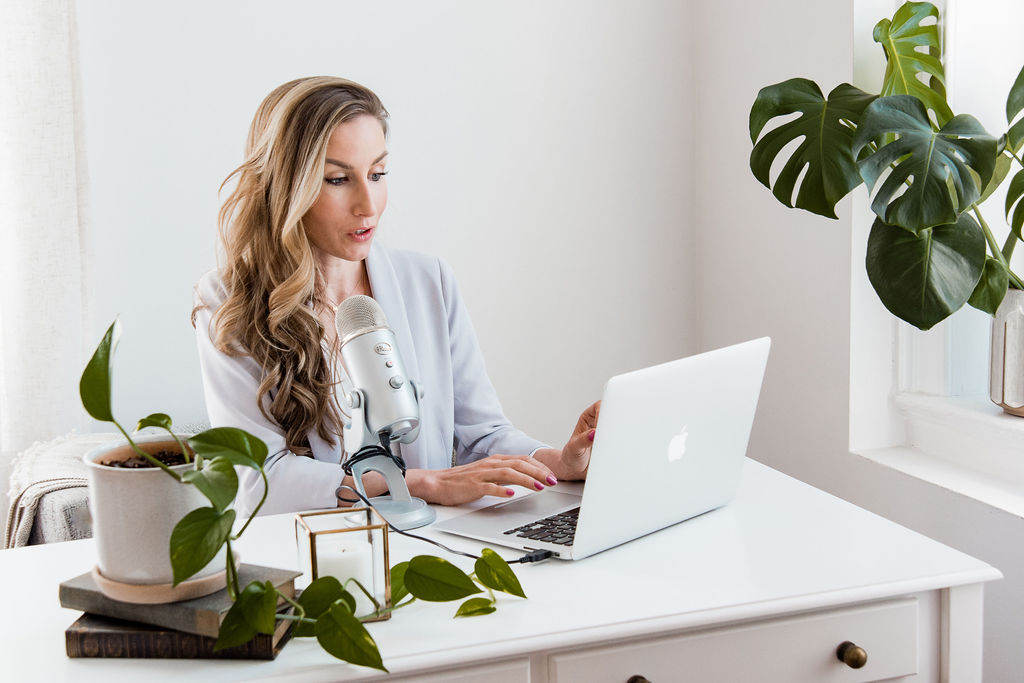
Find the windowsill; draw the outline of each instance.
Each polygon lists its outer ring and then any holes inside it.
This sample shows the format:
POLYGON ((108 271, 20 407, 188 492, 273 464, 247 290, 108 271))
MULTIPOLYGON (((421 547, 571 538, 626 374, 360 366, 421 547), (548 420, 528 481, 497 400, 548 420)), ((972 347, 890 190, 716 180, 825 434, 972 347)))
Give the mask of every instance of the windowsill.
POLYGON ((908 445, 859 451, 855 454, 914 477, 972 498, 986 504, 1024 518, 1024 418, 1008 415, 985 397, 951 398, 912 393, 901 393, 893 397, 895 407, 906 420, 908 445))

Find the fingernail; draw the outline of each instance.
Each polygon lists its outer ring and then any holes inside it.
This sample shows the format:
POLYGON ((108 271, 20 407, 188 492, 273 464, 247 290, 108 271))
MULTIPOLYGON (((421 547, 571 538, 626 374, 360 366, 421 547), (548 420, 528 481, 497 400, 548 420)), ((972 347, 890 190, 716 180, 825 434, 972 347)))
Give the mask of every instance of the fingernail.
POLYGON ((537 490, 543 490, 544 488, 544 486, 540 483, 538 482, 534 482, 534 485, 537 490))
POLYGON ((589 441, 593 441, 595 436, 596 430, 591 430, 588 435, 589 441))
POLYGON ((505 491, 507 496, 513 496, 515 492, 511 489, 506 489, 506 491, 505 491))
POLYGON ((548 475, 546 481, 547 479, 548 484, 553 486, 557 484, 557 479, 552 475, 548 475))

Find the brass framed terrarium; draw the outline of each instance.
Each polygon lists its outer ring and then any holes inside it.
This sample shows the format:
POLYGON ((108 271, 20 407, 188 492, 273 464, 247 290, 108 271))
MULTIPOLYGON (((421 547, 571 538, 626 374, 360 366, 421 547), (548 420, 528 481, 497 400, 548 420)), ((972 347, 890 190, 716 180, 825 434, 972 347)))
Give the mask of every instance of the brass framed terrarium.
POLYGON ((300 569, 313 581, 323 576, 335 576, 356 600, 355 616, 365 623, 390 619, 391 597, 390 566, 387 522, 370 507, 353 507, 340 509, 298 513, 295 517, 296 544, 300 569))

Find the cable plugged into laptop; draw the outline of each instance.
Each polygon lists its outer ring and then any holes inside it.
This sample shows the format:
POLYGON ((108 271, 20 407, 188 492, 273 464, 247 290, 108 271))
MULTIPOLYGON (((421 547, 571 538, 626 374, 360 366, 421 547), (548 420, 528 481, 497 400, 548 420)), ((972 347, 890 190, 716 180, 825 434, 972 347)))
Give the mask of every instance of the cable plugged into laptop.
POLYGON ((545 549, 538 549, 528 553, 514 560, 509 560, 508 564, 519 563, 530 563, 537 562, 548 559, 555 554, 553 551, 545 549))

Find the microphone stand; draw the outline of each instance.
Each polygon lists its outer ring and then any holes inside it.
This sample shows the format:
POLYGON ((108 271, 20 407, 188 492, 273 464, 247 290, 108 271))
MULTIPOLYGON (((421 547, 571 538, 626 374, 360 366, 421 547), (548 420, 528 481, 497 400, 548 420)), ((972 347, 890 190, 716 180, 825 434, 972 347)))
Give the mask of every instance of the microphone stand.
MULTIPOLYGON (((365 413, 366 397, 362 389, 356 389, 349 394, 349 401, 352 412, 350 423, 344 426, 346 446, 359 446, 354 454, 343 463, 344 471, 353 477, 355 488, 359 494, 369 499, 375 509, 391 524, 399 530, 413 529, 432 523, 437 515, 422 499, 412 497, 405 480, 405 464, 402 458, 391 450, 391 432, 387 428, 374 435, 367 426, 365 413), (368 498, 362 480, 363 475, 370 471, 376 471, 384 477, 390 494, 368 498)), ((414 429, 402 436, 401 441, 407 443, 412 442, 418 434, 418 424, 414 429)), ((413 389, 418 404, 420 390, 414 385, 413 389)))

